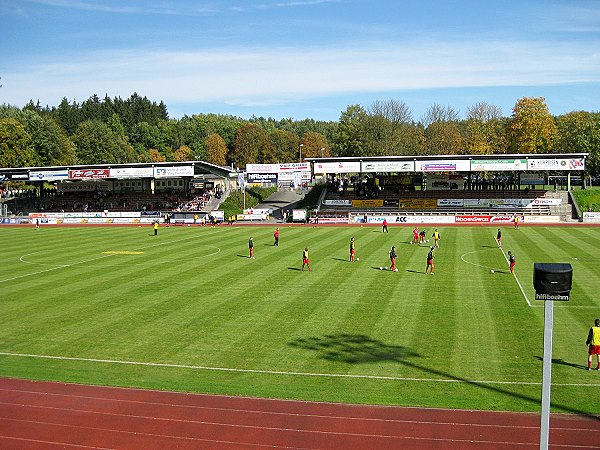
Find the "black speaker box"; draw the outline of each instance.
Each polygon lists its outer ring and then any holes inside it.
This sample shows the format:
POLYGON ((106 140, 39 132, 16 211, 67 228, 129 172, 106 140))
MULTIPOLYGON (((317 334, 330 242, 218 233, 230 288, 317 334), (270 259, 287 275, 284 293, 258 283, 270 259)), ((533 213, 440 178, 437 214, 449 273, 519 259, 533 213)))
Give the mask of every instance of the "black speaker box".
POLYGON ((572 285, 572 266, 567 263, 534 263, 534 267, 533 282, 535 290, 537 294, 566 294, 570 292, 572 285))

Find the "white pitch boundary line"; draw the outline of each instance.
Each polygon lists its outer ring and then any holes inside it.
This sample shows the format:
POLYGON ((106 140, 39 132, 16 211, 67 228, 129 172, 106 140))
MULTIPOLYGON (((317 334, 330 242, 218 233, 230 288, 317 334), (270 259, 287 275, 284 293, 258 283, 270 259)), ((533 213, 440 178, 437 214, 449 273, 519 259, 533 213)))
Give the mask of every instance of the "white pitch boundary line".
POLYGON ((94 258, 70 264, 59 265, 59 266, 39 271, 29 273, 5 279, 0 280, 0 283, 3 283, 39 274, 70 267, 79 265, 105 258, 115 256, 113 253, 108 255, 104 255, 94 258))
MULTIPOLYGON (((518 285, 529 307, 533 307, 533 306, 530 302, 518 278, 514 272, 512 274, 517 282, 518 285)), ((499 247, 508 265, 509 264, 510 265, 507 257, 502 247, 499 247)))
MULTIPOLYGON (((69 264, 65 264, 39 271, 29 273, 5 279, 0 280, 0 284, 11 281, 52 271, 83 264, 105 258, 115 256, 114 254, 107 254, 109 255, 104 255, 94 258, 69 264)), ((191 239, 197 239, 199 236, 193 236, 176 240, 143 246, 136 249, 135 250, 157 247, 191 239)), ((21 259, 32 254, 38 253, 37 251, 32 253, 21 256, 20 262, 32 264, 21 259)), ((209 233, 212 235, 220 232, 222 230, 217 230, 213 233, 209 233)), ((214 248, 218 248, 218 252, 214 253, 216 254, 220 252, 219 246, 214 248)), ((213 256, 212 254, 206 256, 213 256)))
MULTIPOLYGON (((310 377, 344 378, 355 379, 425 382, 440 383, 492 384, 495 385, 503 385, 540 386, 542 382, 512 381, 477 380, 442 379, 367 375, 341 374, 283 371, 279 371, 217 367, 162 363, 117 360, 58 356, 0 352, 0 356, 46 359, 65 361, 74 361, 98 363, 128 365, 149 367, 172 368, 211 371, 217 371, 237 373, 253 373, 269 375, 303 376, 310 377)), ((574 387, 600 387, 600 383, 591 384, 589 383, 553 383, 553 386, 574 387)))

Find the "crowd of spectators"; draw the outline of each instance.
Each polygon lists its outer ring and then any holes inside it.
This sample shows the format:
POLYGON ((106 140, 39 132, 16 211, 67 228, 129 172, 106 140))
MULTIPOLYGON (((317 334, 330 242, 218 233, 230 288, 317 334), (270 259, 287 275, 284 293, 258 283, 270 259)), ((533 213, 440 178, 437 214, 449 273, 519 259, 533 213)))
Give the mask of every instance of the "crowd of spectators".
MULTIPOLYGON (((54 190, 46 190, 39 192, 32 190, 23 190, 23 192, 8 192, 4 190, 0 194, 4 198, 10 199, 11 210, 23 213, 32 212, 87 212, 108 210, 113 211, 201 211, 216 193, 214 189, 204 191, 199 193, 189 194, 174 191, 157 193, 126 192, 120 193, 97 190, 93 191, 61 192, 54 190)), ((217 195, 221 198, 222 192, 220 187, 217 195)))

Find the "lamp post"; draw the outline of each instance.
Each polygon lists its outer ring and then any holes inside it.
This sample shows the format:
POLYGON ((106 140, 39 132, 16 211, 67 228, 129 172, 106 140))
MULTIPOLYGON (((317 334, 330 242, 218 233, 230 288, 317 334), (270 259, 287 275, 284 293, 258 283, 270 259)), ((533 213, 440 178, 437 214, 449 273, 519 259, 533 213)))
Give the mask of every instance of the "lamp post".
POLYGON ((303 144, 299 144, 299 162, 302 162, 302 152, 303 144))

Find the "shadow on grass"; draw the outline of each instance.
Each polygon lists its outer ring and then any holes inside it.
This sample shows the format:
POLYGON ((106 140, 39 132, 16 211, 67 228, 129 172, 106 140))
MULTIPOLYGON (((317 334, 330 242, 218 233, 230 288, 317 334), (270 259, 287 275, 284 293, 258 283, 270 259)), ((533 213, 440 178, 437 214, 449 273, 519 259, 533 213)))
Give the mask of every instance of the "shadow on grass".
MULTIPOLYGON (((298 338, 288 343, 289 346, 310 351, 316 352, 321 359, 349 364, 374 363, 388 361, 393 362, 437 376, 442 380, 450 380, 463 383, 480 389, 519 399, 541 408, 541 399, 512 391, 491 383, 466 379, 443 371, 424 366, 412 361, 422 356, 407 347, 389 344, 372 338, 366 335, 341 333, 318 337, 298 338)), ((569 406, 553 403, 552 406, 556 409, 586 417, 600 422, 600 416, 594 415, 569 406)), ((560 364, 566 364, 561 360, 552 360, 560 364)))
POLYGON ((288 270, 299 271, 303 271, 299 268, 295 267, 288 267, 288 270))
MULTIPOLYGON (((552 364, 562 365, 582 370, 587 370, 587 366, 585 365, 568 362, 558 358, 553 358, 552 360, 552 364)), ((543 362, 543 357, 538 356, 534 356, 534 358, 538 360, 543 362)))
POLYGON ((246 255, 238 254, 235 256, 239 257, 246 258, 250 259, 250 256, 246 255))
POLYGON ((350 261, 348 259, 340 258, 335 258, 335 257, 331 259, 344 262, 350 261))
POLYGON ((422 274, 425 272, 418 271, 416 270, 406 269, 406 272, 414 273, 418 274, 422 274))
POLYGON ((342 362, 350 364, 389 361, 395 361, 400 362, 409 357, 418 357, 419 355, 405 347, 387 344, 364 335, 348 334, 337 334, 335 335, 327 335, 322 338, 314 337, 304 339, 300 338, 289 343, 290 346, 319 352, 321 358, 332 361, 342 362))

